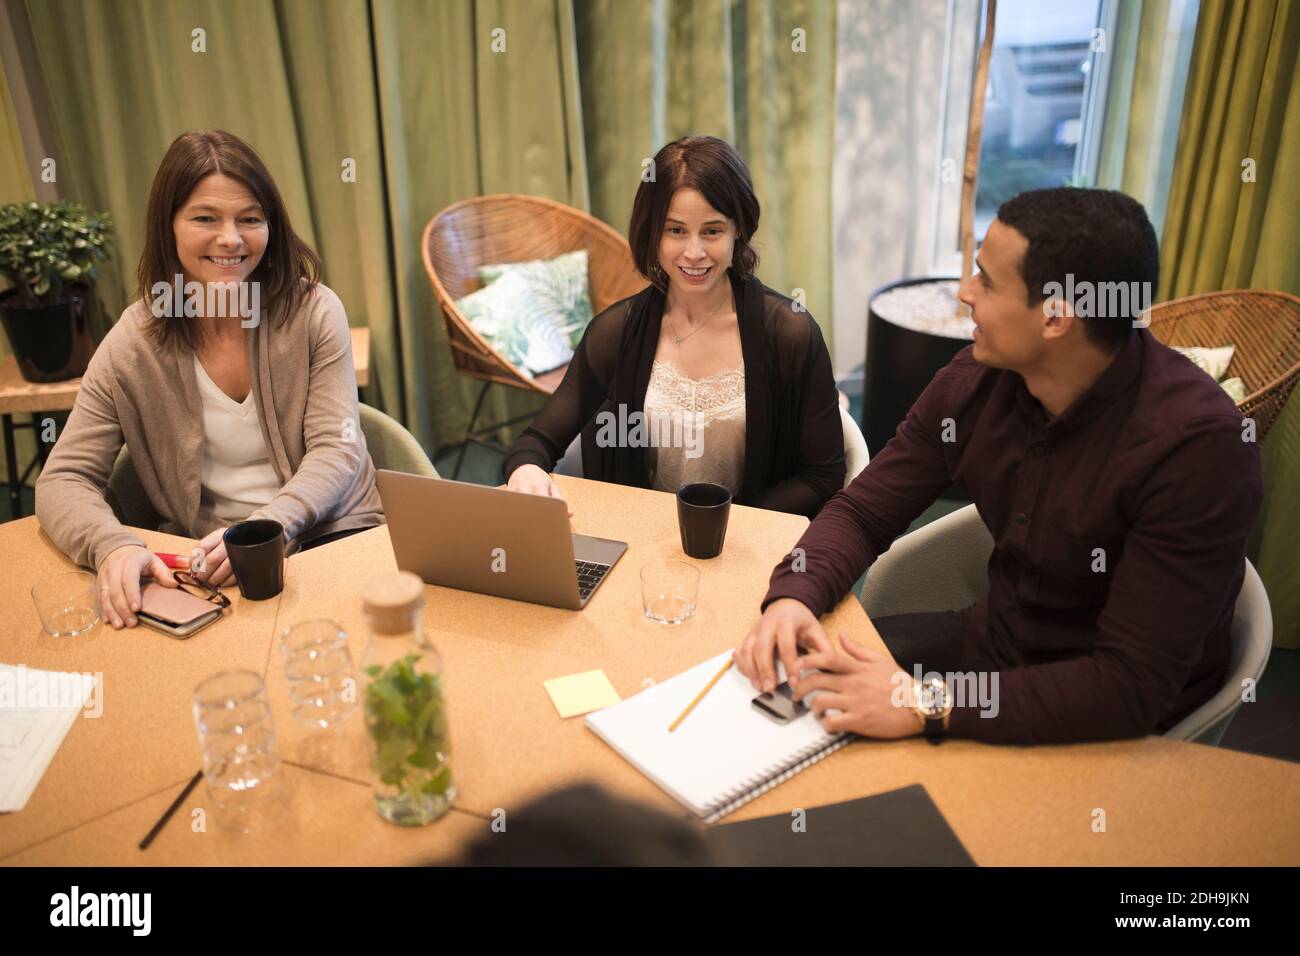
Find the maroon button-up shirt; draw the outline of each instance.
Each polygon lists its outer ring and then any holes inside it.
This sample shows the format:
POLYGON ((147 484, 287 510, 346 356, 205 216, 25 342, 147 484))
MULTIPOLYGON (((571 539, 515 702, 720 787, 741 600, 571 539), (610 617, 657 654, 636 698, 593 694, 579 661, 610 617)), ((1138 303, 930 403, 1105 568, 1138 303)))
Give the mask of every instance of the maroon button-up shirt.
POLYGON ((763 606, 779 598, 797 598, 819 616, 831 608, 921 512, 955 481, 965 486, 996 543, 988 565, 989 592, 976 606, 963 654, 963 669, 998 672, 998 713, 984 718, 973 701, 953 711, 950 734, 994 741, 1042 742, 1121 738, 1165 730, 1214 694, 1226 676, 1233 608, 1243 580, 1246 543, 1263 501, 1261 466, 1253 429, 1218 384, 1192 363, 1139 328, 1095 383, 1059 417, 1050 420, 1017 373, 981 366, 968 347, 936 375, 885 448, 850 486, 830 500, 800 540, 802 571, 789 557, 775 569, 763 606))

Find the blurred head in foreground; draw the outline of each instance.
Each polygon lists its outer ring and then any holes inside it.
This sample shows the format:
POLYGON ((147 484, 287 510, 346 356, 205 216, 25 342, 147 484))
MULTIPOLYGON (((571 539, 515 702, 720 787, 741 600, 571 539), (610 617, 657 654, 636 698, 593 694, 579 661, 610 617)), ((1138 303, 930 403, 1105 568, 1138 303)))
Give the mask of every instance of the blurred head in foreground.
POLYGON ((613 796, 593 784, 580 784, 551 793, 506 816, 501 832, 490 830, 465 847, 459 863, 470 866, 686 866, 707 865, 713 862, 699 828, 680 818, 613 796))

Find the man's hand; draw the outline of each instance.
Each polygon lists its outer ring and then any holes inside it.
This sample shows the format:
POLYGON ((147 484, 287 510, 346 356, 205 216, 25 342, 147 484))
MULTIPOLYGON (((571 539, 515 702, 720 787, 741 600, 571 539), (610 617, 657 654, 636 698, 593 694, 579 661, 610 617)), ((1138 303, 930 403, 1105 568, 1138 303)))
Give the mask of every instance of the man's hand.
POLYGON ((786 597, 770 604, 741 644, 733 653, 733 658, 741 673, 749 679, 756 690, 766 692, 773 690, 777 685, 775 659, 778 653, 789 680, 793 679, 807 663, 800 664, 799 652, 801 648, 825 654, 834 650, 829 637, 812 611, 800 601, 786 597))
POLYGON ((790 681, 795 700, 801 700, 813 691, 820 691, 808 705, 829 732, 849 731, 867 737, 883 739, 897 739, 920 734, 922 726, 912 706, 915 701, 913 678, 900 668, 890 654, 877 652, 855 642, 841 632, 839 639, 844 651, 833 649, 815 652, 798 660, 801 671, 820 670, 790 681), (832 709, 840 713, 827 714, 832 709))

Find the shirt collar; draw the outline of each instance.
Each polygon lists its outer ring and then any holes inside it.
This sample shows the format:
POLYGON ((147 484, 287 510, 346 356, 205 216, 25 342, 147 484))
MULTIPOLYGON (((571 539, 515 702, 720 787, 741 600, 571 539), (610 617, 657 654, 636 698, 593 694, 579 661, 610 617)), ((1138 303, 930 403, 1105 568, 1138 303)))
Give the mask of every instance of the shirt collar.
MULTIPOLYGON (((1147 337, 1149 333, 1143 328, 1137 328, 1130 336, 1115 358, 1091 386, 1060 415, 1046 422, 1045 426, 1051 433, 1060 433, 1080 427, 1092 419, 1114 399, 1128 390, 1138 377, 1148 344, 1147 337)), ((1046 416, 1042 406, 1026 387, 1023 378, 1018 376, 1017 398, 1021 408, 1037 422, 1044 422, 1046 416)))

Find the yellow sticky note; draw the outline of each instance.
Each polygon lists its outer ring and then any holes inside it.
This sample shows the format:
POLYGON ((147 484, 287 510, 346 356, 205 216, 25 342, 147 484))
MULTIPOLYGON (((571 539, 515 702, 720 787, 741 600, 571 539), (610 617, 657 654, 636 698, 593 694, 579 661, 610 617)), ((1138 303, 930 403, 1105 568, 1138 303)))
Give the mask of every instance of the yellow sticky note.
POLYGON ((544 686, 561 718, 565 718, 585 714, 620 702, 620 697, 602 670, 598 669, 544 681, 544 686))

